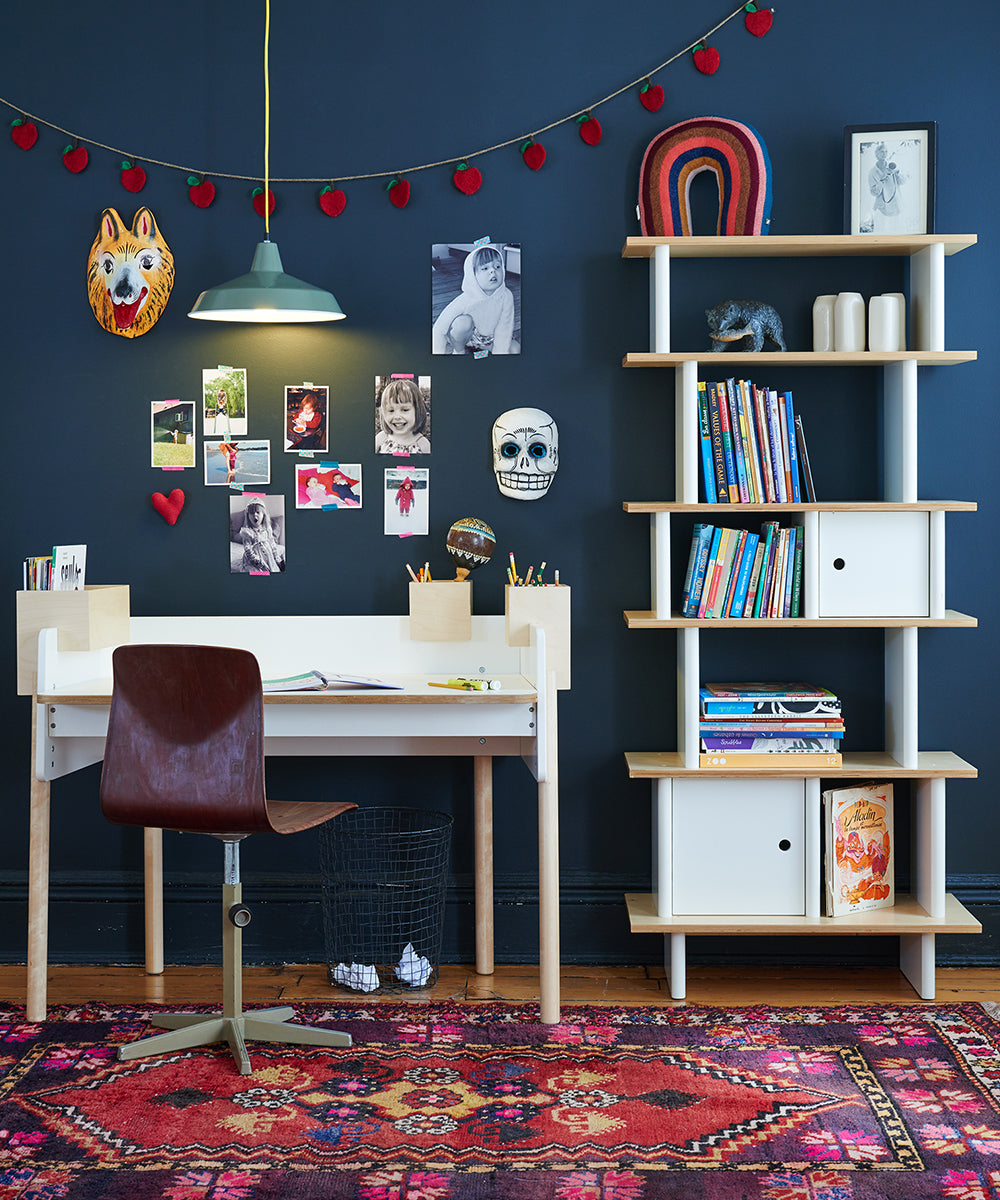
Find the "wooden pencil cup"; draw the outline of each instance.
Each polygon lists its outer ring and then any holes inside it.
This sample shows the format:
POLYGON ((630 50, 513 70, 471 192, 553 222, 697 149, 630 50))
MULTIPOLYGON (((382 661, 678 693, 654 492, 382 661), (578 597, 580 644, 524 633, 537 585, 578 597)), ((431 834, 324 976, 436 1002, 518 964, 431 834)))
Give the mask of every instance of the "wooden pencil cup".
POLYGON ((422 641, 466 641, 471 639, 472 582, 442 581, 443 582, 409 583, 409 632, 411 640, 422 641))
POLYGON ((54 591, 30 590, 16 592, 17 671, 17 695, 31 695, 35 692, 39 633, 44 628, 58 627, 58 648, 64 651, 88 651, 129 642, 130 596, 128 585, 88 585, 82 590, 54 591))
POLYGON ((529 626, 535 624, 544 627, 548 669, 555 672, 557 689, 570 689, 570 638, 571 588, 567 586, 529 586, 514 587, 507 585, 505 592, 506 643, 512 646, 527 646, 529 642, 529 626))

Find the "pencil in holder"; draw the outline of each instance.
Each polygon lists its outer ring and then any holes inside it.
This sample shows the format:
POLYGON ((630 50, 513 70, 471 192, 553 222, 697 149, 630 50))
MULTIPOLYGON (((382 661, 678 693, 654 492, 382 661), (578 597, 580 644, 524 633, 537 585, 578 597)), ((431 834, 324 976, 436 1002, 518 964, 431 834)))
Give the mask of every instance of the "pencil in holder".
POLYGON ((442 581, 443 582, 409 583, 409 630, 411 641, 466 641, 471 639, 472 582, 442 581))
POLYGON ((526 586, 514 587, 507 585, 505 591, 506 643, 511 646, 529 646, 529 625, 541 625, 545 631, 546 656, 548 669, 555 672, 557 689, 570 688, 570 634, 571 588, 567 586, 526 586))

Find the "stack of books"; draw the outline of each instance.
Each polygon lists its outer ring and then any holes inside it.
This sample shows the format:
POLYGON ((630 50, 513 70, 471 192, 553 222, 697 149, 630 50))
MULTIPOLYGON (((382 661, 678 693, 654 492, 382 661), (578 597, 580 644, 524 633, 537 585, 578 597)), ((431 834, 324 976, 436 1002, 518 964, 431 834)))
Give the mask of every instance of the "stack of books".
POLYGON ((779 766, 839 768, 842 764, 840 745, 844 730, 840 699, 828 689, 803 682, 751 683, 708 683, 700 689, 700 709, 699 732, 701 742, 700 767, 769 767, 779 766))
POLYGON ((757 386, 747 380, 731 380, 698 383, 700 435, 706 500, 710 503, 798 503, 804 499, 811 502, 817 499, 801 420, 794 412, 792 393, 757 386))
POLYGON ((681 616, 699 618, 762 618, 800 617, 804 546, 804 526, 783 527, 776 521, 767 521, 757 533, 742 529, 723 528, 700 522, 694 528, 680 608, 681 616))

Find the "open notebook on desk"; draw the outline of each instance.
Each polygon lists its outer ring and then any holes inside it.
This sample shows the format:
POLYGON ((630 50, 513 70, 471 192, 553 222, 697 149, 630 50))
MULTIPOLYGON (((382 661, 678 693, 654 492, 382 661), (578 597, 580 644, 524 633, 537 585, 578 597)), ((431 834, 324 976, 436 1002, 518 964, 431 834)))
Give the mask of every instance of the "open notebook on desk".
POLYGON ((368 676, 322 672, 317 669, 289 677, 261 680, 264 693, 309 690, 327 690, 331 688, 369 688, 402 690, 405 684, 368 676))

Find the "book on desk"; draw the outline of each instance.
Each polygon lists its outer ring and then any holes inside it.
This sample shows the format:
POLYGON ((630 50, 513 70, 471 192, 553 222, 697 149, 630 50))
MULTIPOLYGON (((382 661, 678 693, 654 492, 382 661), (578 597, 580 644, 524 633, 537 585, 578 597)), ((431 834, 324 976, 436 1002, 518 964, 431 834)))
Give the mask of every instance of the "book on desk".
POLYGON ((289 677, 262 680, 262 689, 266 693, 311 690, 321 691, 333 688, 366 688, 400 690, 404 688, 404 684, 370 676, 324 672, 312 670, 289 677))

